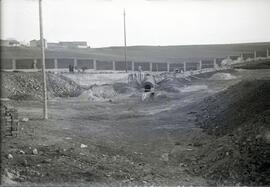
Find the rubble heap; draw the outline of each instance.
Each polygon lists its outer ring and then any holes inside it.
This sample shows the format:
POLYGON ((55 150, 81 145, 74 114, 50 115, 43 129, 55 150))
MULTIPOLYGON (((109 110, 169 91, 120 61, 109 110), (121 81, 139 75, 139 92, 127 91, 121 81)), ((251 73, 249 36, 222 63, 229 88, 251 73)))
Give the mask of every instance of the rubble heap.
MULTIPOLYGON (((15 73, 13 72, 2 72, 2 91, 4 91, 7 98, 18 100, 42 100, 42 77, 41 73, 37 72, 26 72, 28 73, 20 72, 15 73)), ((81 94, 83 90, 80 86, 73 81, 59 74, 47 73, 47 81, 48 97, 75 97, 81 94)))

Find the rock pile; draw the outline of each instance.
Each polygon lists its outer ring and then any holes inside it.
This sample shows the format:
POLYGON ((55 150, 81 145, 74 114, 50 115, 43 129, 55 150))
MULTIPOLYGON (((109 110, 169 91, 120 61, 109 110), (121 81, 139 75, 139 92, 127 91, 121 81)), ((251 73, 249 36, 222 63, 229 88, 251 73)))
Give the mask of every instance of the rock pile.
MULTIPOLYGON (((42 77, 41 73, 37 72, 26 72, 28 73, 20 72, 15 73, 13 72, 3 72, 2 79, 2 89, 5 93, 8 98, 16 100, 42 100, 42 77)), ((48 97, 76 97, 82 93, 83 89, 73 81, 63 76, 57 74, 47 73, 47 81, 48 97)))

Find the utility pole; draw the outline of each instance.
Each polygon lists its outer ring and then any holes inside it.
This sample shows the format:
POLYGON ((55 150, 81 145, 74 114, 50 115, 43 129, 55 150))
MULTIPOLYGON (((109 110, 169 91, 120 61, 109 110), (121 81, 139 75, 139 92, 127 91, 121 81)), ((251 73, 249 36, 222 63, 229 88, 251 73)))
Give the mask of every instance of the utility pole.
POLYGON ((124 46, 125 44, 124 49, 125 63, 126 73, 128 69, 127 62, 127 53, 126 38, 126 24, 125 15, 126 17, 125 8, 124 11, 124 46))
POLYGON ((46 78, 45 61, 45 52, 44 45, 43 30, 43 26, 42 9, 42 0, 39 0, 39 16, 40 34, 40 38, 41 56, 42 67, 43 83, 43 103, 44 101, 43 110, 43 119, 48 119, 47 102, 47 89, 46 78))

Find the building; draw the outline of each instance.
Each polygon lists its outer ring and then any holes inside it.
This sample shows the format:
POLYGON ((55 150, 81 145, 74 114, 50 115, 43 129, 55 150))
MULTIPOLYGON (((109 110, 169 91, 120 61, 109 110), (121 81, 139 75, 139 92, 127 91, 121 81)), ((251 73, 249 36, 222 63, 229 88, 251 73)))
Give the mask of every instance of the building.
POLYGON ((16 40, 1 40, 1 46, 8 47, 20 46, 21 45, 20 42, 19 42, 16 40))
POLYGON ((48 42, 47 45, 48 48, 62 48, 64 47, 59 44, 61 43, 48 42))
MULTIPOLYGON (((41 47, 41 43, 40 40, 31 40, 30 43, 30 47, 41 47)), ((44 47, 47 48, 47 43, 46 39, 42 39, 44 40, 44 47)))
POLYGON ((70 42, 59 42, 60 46, 64 47, 65 48, 88 48, 87 42, 85 41, 74 41, 70 42))

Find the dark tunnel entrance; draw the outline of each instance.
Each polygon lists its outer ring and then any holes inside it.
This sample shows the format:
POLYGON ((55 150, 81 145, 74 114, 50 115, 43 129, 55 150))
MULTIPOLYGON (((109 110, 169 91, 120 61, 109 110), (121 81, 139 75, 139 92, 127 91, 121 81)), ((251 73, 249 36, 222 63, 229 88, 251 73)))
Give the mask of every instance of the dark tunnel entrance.
POLYGON ((150 92, 151 90, 151 85, 148 84, 144 86, 145 92, 150 92))

